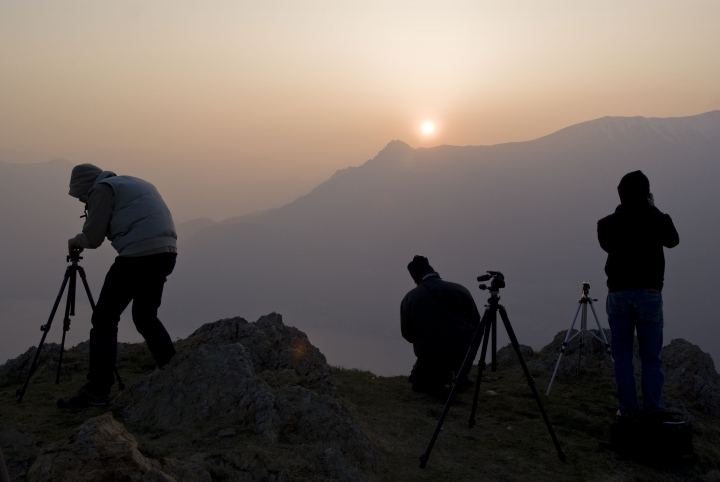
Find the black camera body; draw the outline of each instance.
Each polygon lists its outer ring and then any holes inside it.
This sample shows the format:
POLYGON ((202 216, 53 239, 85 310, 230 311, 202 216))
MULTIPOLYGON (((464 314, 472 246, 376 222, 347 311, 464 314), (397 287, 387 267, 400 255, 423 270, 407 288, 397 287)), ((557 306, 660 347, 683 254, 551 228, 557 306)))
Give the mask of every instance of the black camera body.
POLYGON ((487 271, 488 274, 479 276, 477 277, 477 281, 485 281, 492 280, 489 287, 484 283, 479 285, 480 290, 486 290, 488 289, 492 292, 498 292, 500 288, 505 288, 506 284, 505 283, 504 276, 501 272, 497 271, 487 271))

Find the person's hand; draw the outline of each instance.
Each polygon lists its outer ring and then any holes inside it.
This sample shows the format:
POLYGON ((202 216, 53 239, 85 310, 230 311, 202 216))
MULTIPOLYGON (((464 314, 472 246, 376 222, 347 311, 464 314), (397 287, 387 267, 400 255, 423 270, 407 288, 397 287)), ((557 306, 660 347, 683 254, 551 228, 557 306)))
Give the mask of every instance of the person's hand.
POLYGON ((68 241, 68 251, 70 255, 71 255, 75 253, 79 254, 80 253, 85 249, 76 244, 75 238, 73 238, 68 241))
POLYGON ((653 207, 655 206, 654 197, 652 193, 649 193, 648 198, 647 197, 649 205, 653 207))

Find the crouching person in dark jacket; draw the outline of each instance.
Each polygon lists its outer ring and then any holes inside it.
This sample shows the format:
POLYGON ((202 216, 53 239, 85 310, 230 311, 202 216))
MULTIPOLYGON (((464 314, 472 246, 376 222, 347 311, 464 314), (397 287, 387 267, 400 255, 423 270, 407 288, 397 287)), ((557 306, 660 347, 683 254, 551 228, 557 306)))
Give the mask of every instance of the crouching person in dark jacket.
POLYGON ((670 216, 659 211, 654 205, 654 198, 650 192, 649 181, 641 171, 635 171, 623 176, 618 188, 621 203, 612 214, 597 222, 599 244, 608 255, 605 267, 609 292, 606 307, 612 338, 611 343, 620 414, 625 415, 642 410, 664 410, 662 399, 664 376, 659 355, 663 344, 663 308, 662 293, 665 267, 664 248, 673 248, 679 244, 679 237, 670 216), (638 404, 633 364, 633 341, 637 332, 642 370, 642 407, 638 404))
POLYGON ((96 307, 92 315, 92 328, 90 332, 88 381, 76 395, 59 399, 58 406, 62 408, 75 408, 107 405, 110 391, 115 380, 114 369, 116 358, 118 323, 122 313, 133 300, 132 317, 137 330, 144 338, 159 368, 168 363, 175 353, 171 338, 157 316, 166 278, 174 269, 177 254, 176 243, 177 237, 171 214, 156 188, 146 181, 129 176, 118 176, 110 171, 104 171, 91 164, 81 164, 72 170, 69 195, 85 203, 88 211, 82 232, 68 241, 70 252, 98 248, 107 236, 118 255, 106 276, 96 307))
MULTIPOLYGON (((417 287, 407 293, 401 304, 401 335, 412 344, 417 359, 410 378, 413 390, 444 397, 449 391, 453 376, 458 373, 471 342, 473 334, 480 321, 480 316, 474 301, 469 291, 461 285, 443 280, 439 276, 429 264, 427 258, 417 255, 407 267, 417 287)), ((466 386, 473 386, 472 380, 466 379, 460 382, 466 386)))

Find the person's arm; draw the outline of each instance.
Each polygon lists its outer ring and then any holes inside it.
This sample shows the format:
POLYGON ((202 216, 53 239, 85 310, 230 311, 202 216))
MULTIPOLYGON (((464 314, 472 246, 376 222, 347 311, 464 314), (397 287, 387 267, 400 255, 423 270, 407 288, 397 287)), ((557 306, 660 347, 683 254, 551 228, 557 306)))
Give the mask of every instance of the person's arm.
POLYGON ((461 315, 465 322, 475 327, 479 325, 481 318, 474 300, 469 290, 464 287, 460 287, 453 295, 453 306, 455 307, 454 312, 461 315))
POLYGON ((612 248, 612 240, 607 228, 603 220, 599 220, 597 224, 597 232, 598 240, 602 249, 606 252, 609 253, 612 248))
POLYGON ((411 319, 409 309, 407 297, 402 300, 400 313, 401 317, 401 333, 404 339, 411 343, 413 343, 411 319))
POLYGON ((111 186, 103 184, 99 184, 92 188, 88 196, 88 214, 81 233, 72 238, 68 241, 69 247, 94 249, 100 246, 103 242, 105 238, 114 207, 114 192, 111 186))
POLYGON ((670 216, 666 214, 663 214, 663 222, 661 234, 662 238, 662 246, 669 248, 673 248, 679 244, 679 236, 670 216))
POLYGON ((472 306, 471 311, 471 315, 472 319, 471 324, 476 327, 479 326, 481 320, 481 316, 479 312, 476 304, 472 298, 471 296, 471 304, 472 306))

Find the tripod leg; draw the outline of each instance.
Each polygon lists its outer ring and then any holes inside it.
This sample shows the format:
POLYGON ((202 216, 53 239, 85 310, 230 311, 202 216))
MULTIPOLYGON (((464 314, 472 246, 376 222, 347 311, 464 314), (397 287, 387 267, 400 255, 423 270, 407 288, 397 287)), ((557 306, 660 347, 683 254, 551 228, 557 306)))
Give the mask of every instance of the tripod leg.
POLYGON ((476 422, 475 418, 479 394, 483 371, 485 367, 485 362, 487 350, 490 327, 490 325, 488 325, 485 330, 483 340, 483 344, 480 358, 478 362, 478 372, 470 418, 469 419, 469 428, 472 428, 476 422))
POLYGON ((496 372, 497 366, 497 321, 496 314, 494 313, 491 324, 492 328, 491 363, 491 368, 492 372, 496 372))
POLYGON ((592 300, 589 303, 600 333, 605 345, 606 351, 607 354, 611 354, 611 350, 610 345, 607 340, 607 338, 601 326, 597 315, 593 305, 592 300))
POLYGON ((561 448, 558 440, 555 434, 549 419, 543 407, 538 393, 534 384, 534 380, 529 371, 520 350, 519 344, 504 307, 499 305, 499 312, 514 349, 516 353, 529 385, 537 403, 540 412, 544 420, 556 449, 559 457, 562 462, 566 462, 566 457, 561 448))
POLYGON ((78 270, 86 292, 89 301, 91 306, 91 308, 94 312, 95 308, 95 303, 92 296, 86 277, 86 273, 82 266, 78 266, 78 270))
POLYGON ((577 377, 579 382, 581 364, 581 357, 584 346, 585 336, 585 332, 587 328, 587 306, 586 302, 581 302, 582 309, 581 318, 581 325, 579 341, 578 354, 577 377))
POLYGON ((559 368, 560 363, 568 345, 568 341, 571 335, 572 330, 577 319, 581 306, 580 302, 570 325, 567 331, 566 336, 562 344, 559 357, 548 387, 546 394, 547 397, 549 394, 559 368))
POLYGON ((55 383, 59 384, 66 335, 70 328, 70 316, 74 315, 75 298, 76 290, 76 271, 70 266, 71 273, 70 277, 66 303, 65 316, 63 322, 63 329, 61 345, 59 357, 55 383))
POLYGON ((22 388, 15 393, 18 398, 18 403, 21 402, 27 388, 30 379, 35 371, 38 358, 41 351, 55 315, 70 276, 70 266, 66 270, 62 284, 53 306, 47 323, 41 327, 41 331, 44 331, 37 349, 22 388))
MULTIPOLYGON (((475 332, 471 344, 457 378, 461 381, 469 372, 478 350, 482 337, 482 335, 490 321, 492 308, 490 304, 488 304, 482 319, 475 332)), ((420 458, 420 468, 424 468, 429 458, 430 453, 438 436, 445 418, 454 399, 459 384, 455 383, 452 388, 444 408, 426 451, 420 458)))
POLYGON ((63 322, 63 330, 62 339, 59 357, 56 378, 55 384, 59 384, 60 375, 65 342, 66 334, 69 328, 70 315, 71 309, 72 283, 68 291, 66 303, 65 316, 63 322))

